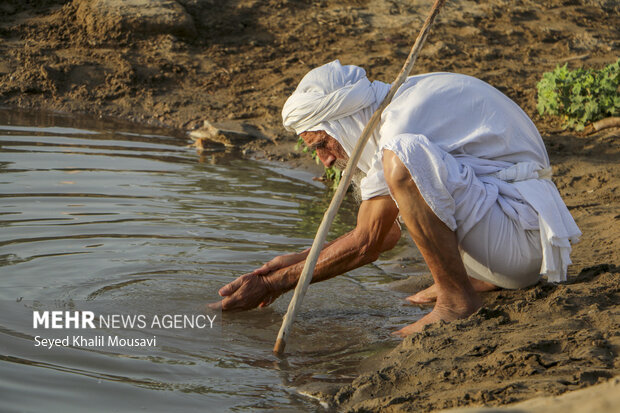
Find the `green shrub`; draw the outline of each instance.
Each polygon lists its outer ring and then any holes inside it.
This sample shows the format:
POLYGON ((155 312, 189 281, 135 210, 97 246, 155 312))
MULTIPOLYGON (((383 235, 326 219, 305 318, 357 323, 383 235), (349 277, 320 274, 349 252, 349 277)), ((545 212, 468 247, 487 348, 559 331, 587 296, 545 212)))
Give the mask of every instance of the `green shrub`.
POLYGON ((611 116, 618 116, 620 109, 620 57, 616 62, 608 65, 601 70, 587 69, 580 68, 575 70, 569 70, 566 65, 557 67, 554 71, 544 73, 542 79, 537 83, 538 97, 537 109, 540 115, 560 115, 563 119, 565 128, 570 127, 581 131, 586 124, 611 116))
MULTIPOLYGON (((333 190, 337 189, 342 175, 342 171, 338 168, 334 167, 324 167, 324 176, 327 181, 331 183, 331 189, 333 190)), ((310 151, 301 137, 297 140, 296 150, 301 150, 305 153, 309 153, 310 151)), ((318 165, 320 161, 315 149, 310 154, 318 165)))

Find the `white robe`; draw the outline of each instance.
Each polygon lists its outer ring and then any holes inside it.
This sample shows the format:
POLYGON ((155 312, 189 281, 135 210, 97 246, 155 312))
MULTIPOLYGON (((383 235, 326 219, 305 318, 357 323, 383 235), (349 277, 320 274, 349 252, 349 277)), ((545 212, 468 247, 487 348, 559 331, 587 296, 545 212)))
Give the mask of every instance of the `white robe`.
MULTIPOLYGON (((426 202, 434 212, 448 227, 456 232, 461 243, 468 239, 471 248, 479 250, 479 244, 488 244, 487 252, 476 254, 492 257, 494 263, 509 262, 523 258, 526 267, 537 258, 541 268, 536 272, 546 275, 551 282, 566 281, 566 268, 570 263, 570 242, 576 242, 581 234, 550 178, 551 169, 543 141, 531 120, 513 101, 485 82, 469 76, 447 73, 431 73, 408 78, 383 113, 380 126, 365 149, 358 165, 367 175, 361 182, 362 199, 368 199, 390 193, 383 175, 382 158, 384 149, 392 150, 407 167, 426 202), (512 230, 499 234, 508 238, 502 243, 521 253, 507 252, 517 258, 492 256, 490 242, 502 242, 493 228, 506 225, 496 219, 508 220, 512 230), (524 238, 517 236, 519 232, 540 230, 540 243, 531 243, 531 234, 524 238), (514 242, 518 238, 527 241, 525 246, 514 242), (469 235, 472 231, 480 235, 475 241, 469 235), (483 225, 487 229, 486 236, 480 229, 483 225), (489 224, 489 216, 497 221, 489 224)), ((310 72, 304 79, 283 110, 284 125, 299 132, 306 130, 324 130, 340 142, 348 154, 352 151, 364 126, 389 89, 389 85, 381 82, 368 82, 362 69, 351 66, 342 66, 336 61, 310 72), (310 104, 310 110, 293 111, 300 103, 306 101, 307 90, 312 90, 312 98, 321 102, 320 113, 310 104), (366 103, 347 112, 347 101, 358 101, 355 96, 363 96, 366 103), (330 114, 326 102, 337 107, 335 114, 330 114), (329 98, 320 100, 321 88, 329 98)), ((480 267, 496 265, 476 259, 480 267)), ((463 258, 469 273, 471 268, 463 258)))

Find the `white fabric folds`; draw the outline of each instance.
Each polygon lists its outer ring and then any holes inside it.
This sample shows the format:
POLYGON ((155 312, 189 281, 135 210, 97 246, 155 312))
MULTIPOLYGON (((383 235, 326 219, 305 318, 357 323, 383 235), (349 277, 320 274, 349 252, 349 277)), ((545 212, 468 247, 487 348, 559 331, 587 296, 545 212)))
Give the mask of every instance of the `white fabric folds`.
POLYGON ((286 102, 283 108, 283 124, 289 130, 293 130, 298 134, 307 130, 326 120, 337 120, 355 113, 362 109, 371 105, 376 100, 370 82, 367 78, 363 69, 356 66, 343 66, 337 60, 313 70, 304 77, 293 94, 286 102))
MULTIPOLYGON (((283 123, 286 128, 299 134, 306 131, 324 130, 338 141, 349 156, 365 126, 376 109, 383 100, 389 91, 390 85, 376 81, 371 83, 367 78, 364 70, 356 66, 344 66, 337 60, 312 70, 304 77, 293 94, 286 102, 282 111, 283 123)), ((363 152, 358 167, 365 173, 369 171, 371 161, 377 151, 378 134, 375 130, 374 139, 370 139, 363 152)))
POLYGON ((543 256, 541 271, 552 282, 563 282, 567 280, 566 274, 568 265, 572 263, 570 257, 571 243, 577 243, 581 235, 580 231, 565 205, 555 185, 549 179, 531 179, 531 180, 515 182, 514 185, 524 198, 531 204, 538 214, 543 256))

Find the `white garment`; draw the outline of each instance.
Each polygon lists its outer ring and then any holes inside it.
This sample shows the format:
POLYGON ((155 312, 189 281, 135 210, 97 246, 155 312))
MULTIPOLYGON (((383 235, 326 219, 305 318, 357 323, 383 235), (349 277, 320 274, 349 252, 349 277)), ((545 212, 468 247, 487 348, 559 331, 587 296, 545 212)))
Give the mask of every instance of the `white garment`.
POLYGON ((524 230, 518 222, 508 219, 497 203, 491 206, 487 213, 467 234, 458 245, 462 259, 468 275, 474 278, 491 283, 502 288, 511 289, 524 288, 538 283, 542 259, 540 233, 536 230, 524 230))
MULTIPOLYGON (((383 149, 393 150, 407 167, 427 203, 446 225, 457 232, 460 243, 488 213, 494 205, 498 205, 506 218, 518 223, 523 230, 540 230, 543 257, 540 272, 554 282, 566 280, 566 268, 570 262, 570 242, 576 242, 581 234, 554 185, 549 179, 550 165, 544 145, 536 128, 527 115, 511 100, 496 89, 482 81, 469 76, 447 73, 432 73, 408 78, 383 113, 380 126, 375 134, 377 145, 370 140, 362 155, 359 166, 367 175, 361 182, 362 199, 390 194, 383 175, 382 157, 383 149)), ((343 65, 336 61, 312 70, 302 81, 283 109, 284 126, 299 133, 308 130, 324 130, 338 141, 350 156, 364 126, 389 89, 389 85, 376 81, 371 83, 366 80, 364 69, 343 65)))

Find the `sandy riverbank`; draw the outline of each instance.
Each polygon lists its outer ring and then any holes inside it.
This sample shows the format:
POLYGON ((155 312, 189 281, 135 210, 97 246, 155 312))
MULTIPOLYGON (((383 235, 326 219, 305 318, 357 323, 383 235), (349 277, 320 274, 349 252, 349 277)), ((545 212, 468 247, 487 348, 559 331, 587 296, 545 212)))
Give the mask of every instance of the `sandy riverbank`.
MULTIPOLYGON (((560 64, 598 67, 616 60, 620 49, 620 7, 615 1, 477 1, 455 0, 447 3, 415 68, 414 72, 451 71, 474 75, 499 88, 526 110, 540 128, 554 167, 554 180, 583 233, 582 242, 575 246, 569 284, 558 286, 543 283, 526 291, 489 293, 486 307, 468 320, 432 328, 405 341, 386 357, 370 364, 350 386, 321 394, 343 410, 429 411, 458 406, 501 405, 545 395, 555 395, 592 385, 620 374, 620 297, 617 267, 620 260, 620 223, 619 206, 620 160, 619 130, 611 130, 586 137, 561 130, 553 120, 542 119, 535 113, 536 85, 542 74, 560 64)), ((303 74, 311 68, 337 58, 347 64, 365 66, 371 79, 393 80, 429 8, 431 1, 371 0, 324 1, 316 0, 221 1, 213 0, 31 0, 7 0, 0 5, 0 105, 110 116, 184 131, 194 129, 205 120, 248 123, 257 127, 267 139, 249 144, 245 149, 293 164, 302 162, 293 148, 296 138, 280 126, 280 108, 303 74)), ((414 289, 413 280, 393 287, 414 289)))

